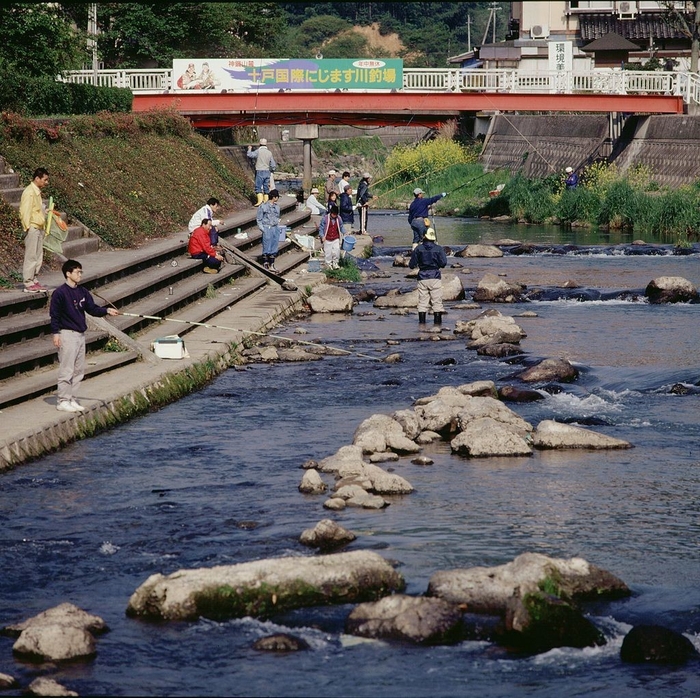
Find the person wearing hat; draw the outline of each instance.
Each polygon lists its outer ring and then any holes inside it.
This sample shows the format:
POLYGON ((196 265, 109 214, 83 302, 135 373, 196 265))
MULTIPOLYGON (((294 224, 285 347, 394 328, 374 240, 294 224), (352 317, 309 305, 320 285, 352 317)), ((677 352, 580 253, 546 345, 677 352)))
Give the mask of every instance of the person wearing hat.
POLYGON ((328 172, 328 176, 325 185, 326 198, 328 199, 331 193, 334 192, 338 195, 341 193, 339 189, 336 180, 337 173, 333 168, 328 172))
POLYGON ((428 309, 432 306, 434 322, 437 326, 441 324, 443 311, 441 269, 446 266, 447 258, 443 248, 436 243, 436 234, 434 228, 428 227, 422 241, 413 251, 409 263, 411 269, 418 268, 418 307, 419 323, 425 323, 428 309))
POLYGON ((275 266, 275 259, 278 253, 280 233, 283 229, 280 225, 280 209, 278 203, 279 197, 279 193, 277 189, 272 189, 269 193, 269 198, 258 207, 256 218, 257 225, 262 233, 263 255, 263 267, 278 274, 278 270, 275 266))
POLYGON ((565 183, 566 189, 574 189, 577 187, 579 180, 577 173, 574 171, 572 167, 567 167, 565 170, 566 176, 565 183))
POLYGON ((310 209, 312 215, 319 215, 325 210, 325 206, 317 200, 317 195, 319 194, 319 190, 317 187, 313 187, 309 196, 306 201, 306 207, 310 209))
POLYGON ((429 208, 435 203, 446 196, 446 191, 431 198, 424 198, 424 191, 418 187, 413 190, 414 199, 409 207, 408 216, 408 221, 413 233, 412 249, 416 248, 423 238, 427 228, 431 224, 425 222, 429 212, 429 208))
POLYGON ((367 234, 367 222, 369 202, 377 197, 369 191, 369 186, 371 178, 371 174, 368 172, 364 172, 357 188, 356 203, 360 213, 360 234, 367 234))
POLYGON ((254 206, 260 206, 263 202, 268 200, 270 185, 271 173, 276 169, 276 163, 271 152, 267 147, 267 139, 261 138, 259 142, 259 146, 257 150, 253 150, 251 145, 248 146, 247 157, 255 162, 255 189, 257 200, 254 206))

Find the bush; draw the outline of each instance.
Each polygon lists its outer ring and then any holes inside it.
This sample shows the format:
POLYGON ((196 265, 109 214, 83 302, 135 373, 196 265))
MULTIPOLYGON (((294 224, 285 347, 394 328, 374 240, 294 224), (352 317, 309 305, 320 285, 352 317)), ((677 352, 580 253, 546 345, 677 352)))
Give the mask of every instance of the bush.
POLYGON ((576 188, 563 191, 557 205, 556 212, 557 217, 563 222, 570 223, 576 221, 594 224, 599 218, 601 206, 601 198, 593 191, 584 187, 578 187, 576 188))
POLYGON ((627 179, 620 179, 611 183, 606 192, 601 207, 599 218, 600 223, 607 224, 612 229, 631 229, 637 217, 637 205, 638 199, 627 179))
POLYGON ((385 164, 385 170, 386 178, 396 185, 406 182, 410 182, 442 172, 453 166, 475 162, 477 158, 477 154, 475 150, 465 148, 454 141, 443 137, 439 137, 433 140, 421 143, 417 145, 398 146, 391 152, 385 164))

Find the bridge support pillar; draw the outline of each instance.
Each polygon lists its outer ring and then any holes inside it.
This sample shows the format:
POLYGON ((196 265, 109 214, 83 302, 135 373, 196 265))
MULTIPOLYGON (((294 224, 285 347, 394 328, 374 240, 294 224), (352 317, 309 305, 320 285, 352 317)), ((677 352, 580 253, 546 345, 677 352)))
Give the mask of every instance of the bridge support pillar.
POLYGON ((295 137, 303 141, 303 187, 305 196, 309 194, 312 184, 312 159, 311 161, 312 151, 311 144, 313 140, 318 139, 319 135, 319 129, 317 124, 304 124, 295 126, 295 137))

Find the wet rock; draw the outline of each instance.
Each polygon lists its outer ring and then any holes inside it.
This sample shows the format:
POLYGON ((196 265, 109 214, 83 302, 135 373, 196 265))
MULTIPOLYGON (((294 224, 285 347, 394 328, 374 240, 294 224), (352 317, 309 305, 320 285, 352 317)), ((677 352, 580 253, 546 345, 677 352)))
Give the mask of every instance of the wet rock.
POLYGON ((571 382, 577 379, 579 372, 568 360, 559 358, 551 359, 544 360, 520 373, 517 377, 525 382, 543 382, 548 381, 571 382))
POLYGON ((37 677, 28 687, 28 692, 30 695, 41 696, 78 696, 78 693, 70 690, 54 680, 46 677, 37 677))
POLYGON ((343 546, 356 539, 356 534, 346 529, 330 519, 323 519, 313 528, 307 529, 303 531, 300 537, 300 543, 309 547, 319 548, 324 551, 328 551, 336 549, 343 546))
POLYGON ((493 343, 482 346, 477 349, 477 355, 486 356, 496 358, 501 358, 523 354, 524 352, 521 348, 514 344, 510 343, 493 343))
POLYGON ((669 390, 669 394, 680 395, 697 394, 697 388, 686 385, 682 383, 675 383, 669 390))
POLYGON ((538 593, 542 587, 555 587, 558 597, 570 602, 594 598, 618 598, 630 595, 630 590, 619 578, 581 558, 558 559, 535 553, 524 553, 505 565, 493 567, 476 567, 465 569, 446 570, 437 572, 430 578, 427 595, 438 597, 455 604, 466 604, 469 612, 505 616, 508 601, 515 595, 523 598, 530 593, 538 593))
POLYGON ((374 304, 374 308, 416 308, 418 303, 418 293, 417 289, 402 294, 398 289, 391 289, 388 293, 375 299, 374 304))
POLYGON ((350 293, 343 287, 327 284, 323 284, 315 289, 314 293, 306 299, 313 312, 322 313, 348 313, 352 312, 353 306, 353 299, 350 293))
POLYGON ((36 661, 66 661, 92 658, 96 653, 95 640, 91 633, 82 628, 57 624, 44 624, 40 626, 31 626, 24 630, 13 645, 13 652, 17 655, 36 661))
POLYGON ((376 298, 377 294, 373 289, 369 288, 362 288, 356 293, 354 297, 357 302, 371 302, 376 298))
POLYGON ((401 594, 386 597, 376 602, 363 603, 353 609, 347 619, 345 628, 347 633, 369 638, 405 641, 420 644, 444 644, 459 641, 460 635, 462 614, 459 608, 440 599, 420 597, 412 597, 401 594))
POLYGON ((502 315, 498 310, 488 310, 477 318, 468 322, 458 321, 455 325, 455 334, 467 334, 472 340, 468 348, 476 349, 489 344, 500 343, 519 344, 522 338, 526 337, 526 333, 517 325, 512 317, 502 315))
POLYGON ((522 311, 524 312, 518 314, 517 316, 520 317, 533 318, 538 317, 538 314, 534 311, 522 311))
POLYGON ((393 261, 392 266, 397 267, 403 267, 405 268, 409 266, 410 256, 400 255, 395 255, 393 261))
POLYGON ((667 628, 656 625, 639 625, 632 628, 623 640, 620 652, 621 661, 633 663, 652 663, 678 665, 686 663, 689 659, 698 657, 698 652, 692 642, 685 636, 667 628))
POLYGON ((522 389, 512 386, 503 386, 498 389, 499 399, 512 402, 525 403, 542 400, 546 397, 536 390, 522 389))
POLYGON ((309 645, 303 638, 285 633, 279 633, 268 636, 258 639, 253 645, 253 649, 260 651, 273 652, 294 652, 309 649, 309 645))
POLYGON ((364 475, 370 479, 372 483, 371 491, 377 494, 408 494, 414 491, 413 486, 405 479, 394 473, 390 473, 375 465, 371 464, 365 464, 363 470, 364 475))
POLYGON ((570 289, 576 289, 580 288, 580 285, 575 281, 570 279, 561 284, 562 289, 563 288, 570 289))
POLYGON ((152 575, 132 594, 127 607, 127 615, 155 620, 195 620, 200 616, 215 619, 237 618, 247 616, 262 617, 300 607, 374 600, 393 591, 401 591, 405 585, 403 578, 392 566, 377 554, 369 551, 356 551, 309 557, 285 557, 210 568, 184 569, 166 576, 159 574, 152 575))
POLYGON ((319 464, 316 460, 310 459, 306 461, 300 466, 303 469, 317 469, 319 464))
POLYGON ((3 631, 9 635, 18 636, 28 628, 40 628, 44 626, 62 625, 68 627, 73 627, 85 630, 93 634, 98 634, 106 632, 108 628, 105 622, 101 617, 88 613, 71 603, 66 602, 47 610, 19 623, 6 626, 3 631))
POLYGON ((589 449, 593 450, 606 449, 622 449, 633 448, 629 442, 585 429, 566 424, 562 424, 553 420, 543 420, 538 425, 533 435, 533 445, 540 449, 589 449))
POLYGON ((362 422, 355 431, 353 438, 353 444, 361 447, 364 453, 372 453, 390 450, 399 453, 416 453, 421 449, 417 444, 407 437, 401 424, 388 415, 375 414, 362 422))
POLYGON ((504 639, 507 645, 529 653, 541 653, 556 647, 574 647, 578 648, 600 646, 607 644, 604 636, 580 611, 569 603, 555 596, 539 592, 528 594, 524 597, 516 596, 509 600, 506 608, 505 625, 506 631, 504 639))
POLYGON ((493 274, 487 273, 479 282, 476 290, 473 295, 473 299, 478 302, 482 302, 487 301, 491 302, 510 303, 522 301, 525 286, 517 283, 511 283, 504 280, 493 274))
MULTIPOLYGON (((274 362, 279 360, 279 355, 277 349, 274 347, 271 346, 267 347, 263 347, 259 348, 258 353, 258 358, 257 360, 265 362, 274 362)), ((251 356, 251 360, 256 360, 255 356, 251 356)))
POLYGON ((389 502, 388 502, 378 495, 374 495, 367 493, 359 494, 347 500, 346 501, 346 506, 351 507, 377 510, 389 506, 389 502))
POLYGON ((297 327, 294 331, 294 334, 305 335, 309 333, 306 329, 301 327, 297 327))
POLYGON ((348 470, 352 473, 361 473, 363 464, 362 457, 362 450, 359 446, 353 445, 347 445, 340 448, 336 453, 321 460, 318 465, 320 472, 331 473, 339 474, 341 470, 348 470))
POLYGON ((341 488, 349 486, 356 486, 361 488, 365 491, 369 491, 372 487, 372 483, 370 479, 361 474, 359 474, 341 478, 336 482, 333 489, 337 493, 341 488))
POLYGON ((410 314, 411 310, 408 308, 396 308, 391 311, 390 314, 396 316, 406 316, 410 314))
POLYGON ((349 484, 343 484, 338 487, 335 492, 335 497, 340 498, 346 501, 355 497, 359 497, 368 494, 368 490, 356 483, 349 484))
POLYGON ((391 353, 384 358, 384 363, 391 364, 399 363, 403 360, 400 353, 391 353))
POLYGON ((428 444, 437 441, 441 440, 442 436, 438 433, 430 430, 427 430, 420 433, 416 438, 416 442, 422 445, 428 444))
POLYGON ((450 443, 452 452, 466 457, 493 457, 528 456, 532 454, 532 449, 523 437, 507 426, 489 417, 484 417, 470 422, 450 443))
POLYGON ((283 362, 293 362, 316 361, 323 358, 321 354, 319 353, 309 351, 299 346, 288 348, 281 348, 277 350, 279 360, 283 362))
POLYGON ((0 673, 0 690, 5 690, 17 687, 17 682, 15 678, 8 674, 0 673))
POLYGON ((456 257, 467 258, 497 258, 503 256, 503 252, 497 247, 493 245, 475 244, 471 244, 455 254, 456 257))
POLYGON ((346 504, 344 499, 336 497, 332 497, 325 501, 323 505, 326 509, 333 511, 341 511, 346 508, 346 504))
POLYGON ((450 357, 450 358, 443 359, 436 362, 435 363, 434 365, 439 366, 451 366, 456 365, 457 362, 456 359, 450 357))
POLYGON ((434 464, 434 461, 430 458, 426 456, 419 456, 411 460, 411 463, 417 465, 425 466, 434 464))
POLYGON ((443 395, 424 405, 416 405, 415 410, 421 420, 423 429, 449 435, 458 432, 458 413, 472 397, 468 395, 456 394, 454 395, 443 395))
POLYGON ((463 431, 474 421, 485 418, 489 418, 501 424, 520 437, 526 437, 532 432, 533 426, 497 399, 489 396, 476 396, 470 400, 458 414, 458 428, 463 431))
POLYGON ((327 485, 324 483, 319 474, 315 469, 308 469, 304 474, 301 482, 298 488, 300 492, 307 494, 321 494, 327 490, 327 485))
POLYGON ((698 292, 691 282, 682 277, 658 277, 650 282, 645 289, 645 295, 651 304, 688 302, 692 301, 697 302, 699 297, 698 292))
POLYGON ((450 273, 442 273, 442 280, 443 300, 448 301, 462 300, 465 296, 464 287, 461 279, 458 275, 450 273))
POLYGON ((401 425, 404 433, 408 439, 414 440, 422 431, 422 423, 415 411, 410 409, 405 409, 401 410, 397 410, 391 415, 394 420, 401 425))
POLYGON ((395 453, 388 451, 390 452, 373 453, 369 458, 370 463, 395 462, 399 460, 399 455, 395 453))

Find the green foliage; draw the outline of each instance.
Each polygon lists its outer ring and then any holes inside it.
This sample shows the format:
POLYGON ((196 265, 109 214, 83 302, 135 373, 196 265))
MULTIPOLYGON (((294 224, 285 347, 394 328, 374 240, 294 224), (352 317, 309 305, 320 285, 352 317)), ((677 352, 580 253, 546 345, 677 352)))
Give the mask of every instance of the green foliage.
POLYGON ((557 185, 556 179, 547 179, 529 180, 519 173, 505 186, 500 196, 507 202, 511 215, 520 220, 524 220, 531 223, 541 223, 555 214, 555 208, 554 191, 557 185))
POLYGON ((124 352, 128 350, 119 340, 113 337, 110 337, 103 346, 103 351, 108 352, 114 352, 118 353, 120 352, 124 352))
POLYGON ((631 186, 626 179, 618 179, 610 184, 605 193, 599 216, 599 221, 613 229, 627 229, 632 227, 634 221, 637 217, 637 199, 631 186))
POLYGON ((363 158, 374 161, 378 161, 387 153, 387 149, 379 138, 375 136, 344 139, 327 140, 321 139, 312 141, 312 150, 315 156, 321 159, 327 160, 341 157, 346 155, 350 155, 363 158))
POLYGON ((476 161, 477 155, 475 151, 466 148, 448 138, 439 137, 416 145, 398 146, 394 148, 385 163, 385 177, 395 185, 427 178, 455 166, 467 164, 476 161))
POLYGON ((563 191, 559 200, 556 210, 557 217, 564 223, 579 222, 588 222, 597 221, 600 215, 601 201, 599 197, 591 190, 584 187, 576 187, 578 188, 563 191))
MULTIPOLYGON (((299 34, 301 38, 301 45, 306 49, 310 51, 317 51, 321 49, 322 44, 337 35, 348 30, 351 26, 349 22, 335 15, 319 15, 304 21, 299 28, 299 34)), ((326 52, 324 47, 324 56, 326 52)))
POLYGON ((347 255, 340 260, 340 269, 323 269, 327 279, 340 282, 359 282, 362 278, 357 264, 352 256, 347 255))

